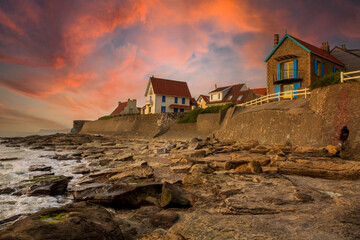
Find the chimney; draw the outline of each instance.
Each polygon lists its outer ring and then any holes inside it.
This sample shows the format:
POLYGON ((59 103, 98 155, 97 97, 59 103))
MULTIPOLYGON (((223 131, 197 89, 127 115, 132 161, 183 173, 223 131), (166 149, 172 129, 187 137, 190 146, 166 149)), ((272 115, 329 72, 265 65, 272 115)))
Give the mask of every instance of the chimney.
POLYGON ((119 101, 118 104, 119 105, 123 102, 119 101))
POLYGON ((346 50, 346 45, 344 44, 342 44, 341 47, 343 50, 346 50))
POLYGON ((328 42, 323 42, 325 43, 322 43, 321 49, 327 52, 330 52, 330 48, 328 42))
POLYGON ((279 34, 274 34, 274 48, 278 45, 279 41, 279 34))
POLYGON ((217 84, 215 84, 215 91, 217 88, 217 84))

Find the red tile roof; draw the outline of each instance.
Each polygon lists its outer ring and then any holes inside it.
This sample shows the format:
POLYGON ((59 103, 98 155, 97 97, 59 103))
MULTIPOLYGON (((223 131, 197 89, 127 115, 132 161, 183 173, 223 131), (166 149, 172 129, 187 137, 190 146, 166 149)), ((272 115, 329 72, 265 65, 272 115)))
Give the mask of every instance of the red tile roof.
POLYGON ((187 105, 182 105, 172 104, 168 107, 173 108, 178 108, 187 109, 191 109, 191 106, 187 105))
POLYGON ((122 102, 124 103, 120 103, 117 107, 110 115, 119 115, 124 109, 127 105, 129 103, 125 102, 122 102))
POLYGON ((231 86, 224 86, 226 87, 221 87, 217 88, 214 90, 208 93, 218 92, 222 91, 230 87, 231 86))
POLYGON ((205 103, 209 102, 209 96, 205 95, 200 95, 198 99, 201 97, 202 97, 205 102, 205 103))
POLYGON ((266 95, 266 93, 267 89, 265 88, 259 88, 255 89, 251 89, 255 94, 262 95, 266 95))
POLYGON ((191 98, 191 96, 187 83, 182 81, 177 81, 173 80, 163 79, 153 77, 149 77, 155 94, 166 95, 184 97, 191 98))
POLYGON ((314 54, 315 54, 326 59, 338 64, 342 66, 346 66, 343 63, 326 51, 323 50, 317 47, 303 41, 290 35, 288 35, 297 41, 298 43, 302 45, 309 50, 314 54))

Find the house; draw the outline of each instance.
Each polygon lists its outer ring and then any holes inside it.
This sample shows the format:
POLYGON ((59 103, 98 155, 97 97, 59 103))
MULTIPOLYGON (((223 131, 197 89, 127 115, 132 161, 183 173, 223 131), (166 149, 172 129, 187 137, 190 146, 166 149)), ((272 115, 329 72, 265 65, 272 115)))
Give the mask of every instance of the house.
POLYGON ((255 89, 251 89, 253 92, 255 94, 259 97, 265 96, 267 93, 267 89, 265 88, 257 88, 255 89))
MULTIPOLYGON (((267 66, 267 92, 270 94, 292 90, 296 90, 310 87, 311 83, 323 77, 324 75, 338 71, 344 71, 345 67, 344 63, 331 54, 330 54, 328 42, 322 44, 321 49, 292 36, 286 33, 279 43, 279 34, 274 34, 274 48, 265 61, 267 66)), ((292 96, 289 93, 289 98, 292 96)))
POLYGON ((360 49, 352 49, 354 50, 347 49, 345 44, 344 43, 341 47, 335 46, 329 53, 338 59, 345 64, 345 69, 347 72, 356 71, 360 70, 360 49))
POLYGON ((146 101, 145 114, 157 113, 176 112, 187 112, 191 110, 190 99, 191 101, 191 95, 187 83, 182 81, 179 81, 157 78, 153 76, 149 78, 149 79, 145 93, 146 101))
POLYGON ((209 92, 209 100, 206 105, 207 106, 224 105, 222 104, 233 103, 238 104, 246 102, 256 98, 256 97, 252 90, 249 90, 245 84, 238 84, 236 85, 227 86, 223 87, 219 87, 219 89, 215 84, 215 90, 209 92))
POLYGON ((117 107, 110 115, 116 116, 114 115, 122 115, 135 114, 139 114, 140 112, 139 108, 136 107, 136 99, 130 100, 129 98, 127 102, 123 102, 119 101, 117 107))
POLYGON ((209 101, 209 96, 207 95, 200 95, 197 100, 198 107, 202 108, 206 108, 206 105, 209 101))
POLYGON ((198 107, 197 100, 196 102, 195 98, 191 98, 190 101, 191 109, 197 108, 198 107))

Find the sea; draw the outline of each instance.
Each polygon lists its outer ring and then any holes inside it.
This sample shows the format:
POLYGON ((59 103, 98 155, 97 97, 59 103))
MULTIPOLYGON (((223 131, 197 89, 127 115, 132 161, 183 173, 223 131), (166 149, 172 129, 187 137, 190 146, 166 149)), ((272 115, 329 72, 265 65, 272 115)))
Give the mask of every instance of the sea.
MULTIPOLYGON (((37 165, 42 164, 52 167, 51 171, 56 175, 72 176, 73 178, 68 185, 72 185, 82 174, 71 174, 73 167, 84 164, 83 160, 65 160, 61 161, 51 158, 51 155, 54 155, 54 151, 33 150, 22 148, 7 147, 0 144, 0 159, 11 158, 17 158, 14 160, 0 160, 0 190, 8 187, 12 188, 20 185, 22 181, 30 179, 32 174, 42 173, 40 172, 29 172, 28 169, 31 165, 37 165)), ((19 214, 30 214, 49 207, 58 207, 72 202, 73 198, 71 194, 63 196, 29 196, 25 195, 17 196, 9 194, 0 194, 0 221, 19 214)))

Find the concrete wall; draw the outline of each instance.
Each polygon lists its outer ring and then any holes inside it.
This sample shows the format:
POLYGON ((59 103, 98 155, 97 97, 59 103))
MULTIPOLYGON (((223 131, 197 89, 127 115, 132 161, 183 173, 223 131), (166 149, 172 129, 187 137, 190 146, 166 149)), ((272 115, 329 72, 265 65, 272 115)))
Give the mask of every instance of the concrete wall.
POLYGON ((263 144, 278 144, 289 142, 293 145, 315 146, 322 147, 326 146, 330 144, 338 146, 342 143, 339 138, 342 127, 347 126, 350 132, 348 141, 346 143, 345 153, 349 154, 353 159, 360 160, 360 118, 360 82, 356 82, 338 85, 334 85, 314 90, 310 100, 300 99, 289 101, 276 102, 263 105, 237 109, 232 113, 227 113, 221 125, 221 127, 215 134, 221 140, 230 140, 245 141, 256 140, 263 144))
POLYGON ((85 123, 80 133, 101 134, 118 135, 134 137, 154 137, 163 133, 167 131, 183 114, 167 113, 169 114, 159 114, 141 115, 119 116, 113 118, 108 120, 100 120, 88 122, 85 123))

